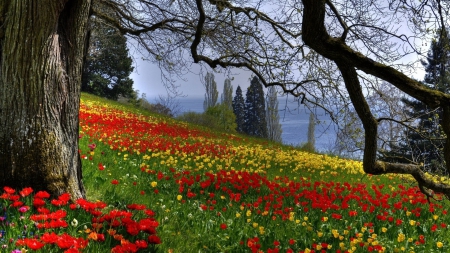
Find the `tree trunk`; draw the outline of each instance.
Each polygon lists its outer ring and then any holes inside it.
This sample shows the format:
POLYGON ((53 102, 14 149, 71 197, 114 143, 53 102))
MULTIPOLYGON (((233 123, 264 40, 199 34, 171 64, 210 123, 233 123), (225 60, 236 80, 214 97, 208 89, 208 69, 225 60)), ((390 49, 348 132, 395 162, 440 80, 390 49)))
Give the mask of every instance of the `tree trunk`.
POLYGON ((6 185, 17 188, 30 186, 37 190, 46 190, 55 195, 67 192, 75 199, 84 196, 84 189, 81 178, 81 162, 78 150, 79 110, 81 76, 82 64, 90 5, 91 0, 17 0, 9 1, 1 0, 0 7, 0 30, 0 141, 0 186, 6 185))

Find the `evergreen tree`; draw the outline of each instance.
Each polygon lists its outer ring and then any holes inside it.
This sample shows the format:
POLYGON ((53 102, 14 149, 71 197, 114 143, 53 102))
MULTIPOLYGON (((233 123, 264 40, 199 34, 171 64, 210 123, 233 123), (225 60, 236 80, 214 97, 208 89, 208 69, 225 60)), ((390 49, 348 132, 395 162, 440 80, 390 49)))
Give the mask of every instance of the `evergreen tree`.
POLYGON ((236 117, 236 128, 237 132, 242 133, 244 133, 245 115, 245 102, 242 94, 242 90, 239 85, 238 85, 235 96, 232 103, 233 109, 233 111, 236 117))
POLYGON ((280 117, 278 112, 278 108, 279 102, 278 103, 276 88, 272 86, 268 88, 267 103, 266 115, 268 135, 269 140, 270 140, 281 143, 282 142, 281 133, 282 135, 282 130, 280 122, 280 117))
POLYGON ((246 95, 245 108, 245 116, 244 131, 246 134, 263 138, 267 138, 268 134, 266 118, 265 103, 263 88, 261 83, 257 77, 255 77, 251 80, 251 84, 247 91, 246 95))
POLYGON ((89 39, 89 46, 85 60, 83 69, 81 90, 90 93, 107 98, 116 100, 121 96, 128 98, 133 97, 133 80, 129 77, 134 68, 132 66, 132 60, 128 51, 126 38, 116 30, 93 19, 89 39))
POLYGON ((445 29, 438 32, 438 39, 433 39, 431 43, 430 49, 427 55, 427 62, 422 62, 425 68, 426 73, 424 78, 424 82, 434 89, 444 92, 449 93, 450 89, 450 44, 449 42, 450 38, 445 29))
MULTIPOLYGON (((415 100, 403 99, 402 101, 408 109, 407 115, 418 120, 415 129, 408 129, 405 133, 406 137, 404 141, 388 152, 384 160, 392 162, 412 162, 423 163, 425 169, 429 171, 436 172, 444 168, 445 164, 443 156, 443 148, 444 146, 443 133, 440 126, 442 119, 442 109, 433 110, 429 108, 422 102, 415 100)), ((449 73, 450 67, 450 60, 449 37, 443 31, 438 38, 432 41, 427 57, 426 61, 422 62, 425 68, 426 73, 424 79, 424 83, 434 89, 448 93, 450 90, 450 77, 449 73)))
POLYGON ((225 105, 226 105, 229 110, 233 110, 233 93, 233 88, 231 84, 231 80, 227 78, 224 83, 224 89, 221 98, 221 103, 225 105))
POLYGON ((218 97, 217 85, 214 79, 214 75, 212 73, 208 72, 205 77, 205 83, 204 85, 206 90, 204 104, 203 103, 204 109, 206 112, 209 107, 212 107, 216 105, 218 97))

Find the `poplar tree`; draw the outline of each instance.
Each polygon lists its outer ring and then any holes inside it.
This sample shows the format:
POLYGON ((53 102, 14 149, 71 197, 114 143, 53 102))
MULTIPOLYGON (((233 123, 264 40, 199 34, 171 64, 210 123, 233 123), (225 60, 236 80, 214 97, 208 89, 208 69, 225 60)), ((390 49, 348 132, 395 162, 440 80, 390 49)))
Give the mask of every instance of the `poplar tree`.
POLYGON ((277 97, 277 92, 275 87, 273 86, 272 86, 268 88, 267 101, 266 115, 268 135, 268 139, 277 142, 281 143, 282 141, 281 134, 282 136, 282 130, 280 122, 280 117, 278 111, 278 107, 279 103, 277 97))
POLYGON ((233 88, 231 84, 231 80, 227 78, 224 82, 224 87, 223 92, 221 96, 221 103, 225 105, 229 110, 233 110, 233 88))
POLYGON ((307 142, 306 144, 307 150, 312 151, 316 150, 315 149, 315 117, 314 113, 311 112, 309 115, 309 121, 307 135, 307 142))
POLYGON ((214 75, 212 73, 208 72, 205 77, 205 83, 204 85, 206 90, 204 103, 203 105, 205 112, 210 107, 212 107, 216 105, 218 97, 217 85, 214 79, 214 75))

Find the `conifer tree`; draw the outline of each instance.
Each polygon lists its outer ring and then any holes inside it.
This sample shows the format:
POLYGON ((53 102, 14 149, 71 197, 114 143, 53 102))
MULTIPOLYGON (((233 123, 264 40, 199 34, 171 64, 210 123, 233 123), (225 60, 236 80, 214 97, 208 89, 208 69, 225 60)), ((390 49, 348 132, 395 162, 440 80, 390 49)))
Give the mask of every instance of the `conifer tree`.
POLYGON ((235 96, 232 103, 233 109, 233 111, 236 117, 236 123, 237 127, 236 128, 237 132, 242 133, 244 133, 245 115, 245 102, 242 94, 242 90, 240 86, 238 85, 235 96))
POLYGON ((245 108, 245 118, 244 131, 246 134, 263 138, 267 138, 268 134, 266 118, 265 103, 264 94, 261 82, 256 76, 251 80, 251 84, 247 91, 246 95, 245 108))
POLYGON ((214 79, 214 75, 212 73, 208 72, 205 77, 205 83, 204 85, 206 90, 204 104, 203 103, 204 109, 206 112, 209 107, 212 107, 216 105, 218 97, 217 85, 214 79))
POLYGON ((282 142, 281 133, 282 135, 282 130, 280 122, 280 117, 278 112, 278 108, 279 102, 278 103, 276 88, 272 86, 268 88, 267 102, 266 115, 268 135, 268 139, 277 142, 281 143, 282 142))
POLYGON ((83 69, 81 90, 90 93, 110 99, 117 100, 120 96, 128 98, 132 98, 134 94, 133 85, 133 80, 129 77, 133 70, 131 57, 129 55, 129 51, 127 47, 127 40, 125 36, 121 34, 115 29, 100 22, 92 18, 89 40, 89 46, 85 60, 83 69))
MULTIPOLYGON (((406 137, 404 142, 395 147, 389 152, 387 152, 383 160, 394 162, 411 162, 422 163, 426 170, 434 172, 438 172, 443 169, 445 164, 443 155, 444 141, 443 133, 440 126, 442 122, 442 109, 431 110, 422 102, 405 98, 401 100, 408 108, 407 115, 418 119, 416 129, 410 129, 405 132, 406 137)), ((423 82, 431 88, 448 93, 450 90, 450 58, 449 37, 447 34, 439 32, 438 38, 432 40, 426 60, 422 62, 426 73, 423 82)))

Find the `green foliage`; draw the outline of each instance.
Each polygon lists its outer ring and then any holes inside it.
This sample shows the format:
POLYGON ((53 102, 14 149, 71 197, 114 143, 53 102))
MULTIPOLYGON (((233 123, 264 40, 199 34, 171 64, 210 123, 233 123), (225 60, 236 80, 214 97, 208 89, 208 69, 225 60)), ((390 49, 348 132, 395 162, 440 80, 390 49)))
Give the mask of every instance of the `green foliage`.
POLYGON ((205 113, 205 115, 210 116, 214 119, 215 124, 218 125, 216 129, 226 131, 231 133, 236 132, 236 117, 231 109, 225 104, 221 104, 211 107, 209 107, 205 113))
POLYGON ((242 133, 244 133, 245 115, 245 102, 242 94, 242 90, 239 85, 236 90, 236 93, 232 103, 233 107, 233 111, 235 115, 236 119, 236 123, 237 127, 236 128, 237 132, 242 133))
POLYGON ((231 80, 227 78, 224 82, 224 86, 223 93, 221 99, 221 103, 226 105, 230 110, 233 110, 233 105, 232 107, 233 102, 233 98, 232 94, 233 92, 233 88, 231 84, 231 80))
POLYGON ((432 39, 429 51, 427 55, 427 62, 422 62, 425 68, 426 73, 424 78, 424 82, 434 89, 444 92, 449 93, 450 89, 450 45, 449 41, 450 37, 448 35, 444 30, 437 33, 437 39, 432 39))
POLYGON ((142 100, 143 99, 138 97, 138 90, 133 90, 129 97, 125 97, 121 95, 119 95, 117 101, 121 103, 124 103, 133 105, 135 107, 140 107, 144 108, 145 110, 145 106, 143 107, 141 102, 142 100))
POLYGON ((82 85, 81 90, 90 93, 110 99, 116 100, 121 96, 127 98, 133 98, 133 80, 128 78, 133 70, 132 61, 127 48, 127 41, 125 37, 113 28, 97 22, 93 18, 92 23, 92 27, 89 38, 89 46, 84 63, 84 67, 82 77, 82 85))
POLYGON ((150 112, 168 117, 174 117, 174 112, 169 105, 166 104, 160 101, 155 103, 151 103, 147 100, 146 95, 144 92, 139 99, 138 95, 138 91, 134 91, 131 97, 127 98, 120 96, 119 97, 117 101, 123 104, 128 104, 133 106, 150 112))
MULTIPOLYGON (((439 108, 435 110, 428 107, 422 102, 405 98, 401 101, 408 107, 407 116, 417 119, 416 128, 405 130, 406 139, 402 142, 384 154, 383 160, 393 162, 414 162, 423 164, 425 170, 439 173, 446 171, 443 153, 445 135, 441 127, 443 110, 439 108)), ((428 53, 427 62, 422 62, 425 68, 426 73, 423 82, 431 88, 448 93, 450 90, 450 51, 448 48, 448 36, 439 32, 438 39, 431 41, 431 45, 428 53)))
POLYGON ((219 127, 218 126, 217 122, 214 118, 213 116, 202 113, 190 112, 186 112, 176 117, 176 119, 193 124, 207 127, 211 129, 215 129, 219 127))
POLYGON ((184 113, 176 117, 178 119, 190 123, 198 125, 207 127, 211 129, 222 131, 226 131, 232 133, 236 132, 236 128, 235 117, 233 111, 229 110, 226 105, 220 104, 208 108, 207 111, 203 113, 189 112, 184 113))
POLYGON ((205 77, 205 83, 204 85, 206 90, 204 104, 204 110, 206 111, 208 108, 216 105, 218 97, 217 85, 214 79, 214 75, 213 74, 208 72, 205 77))
POLYGON ((263 138, 267 138, 268 134, 266 118, 265 102, 263 89, 261 83, 256 76, 251 80, 251 84, 247 91, 246 95, 245 108, 245 115, 244 132, 246 134, 263 138))

